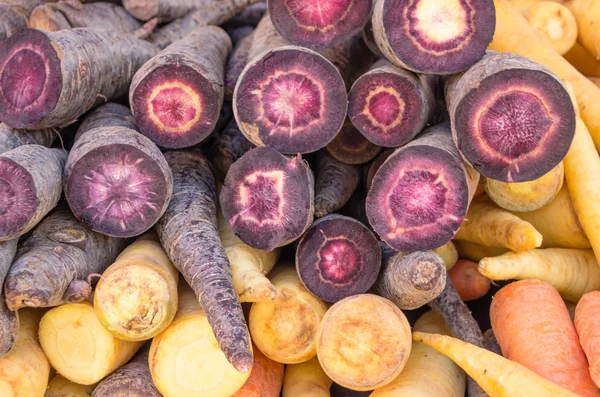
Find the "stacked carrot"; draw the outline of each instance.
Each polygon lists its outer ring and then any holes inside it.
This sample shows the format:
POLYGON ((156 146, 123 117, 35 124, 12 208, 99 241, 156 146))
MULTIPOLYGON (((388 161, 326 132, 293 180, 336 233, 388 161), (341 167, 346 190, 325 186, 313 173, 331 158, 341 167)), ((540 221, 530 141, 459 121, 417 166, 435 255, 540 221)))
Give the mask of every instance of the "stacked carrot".
POLYGON ((595 27, 600 17, 600 0, 413 0, 0 0, 0 396, 335 397, 346 391, 380 397, 498 397, 522 395, 600 397, 600 34, 595 27))

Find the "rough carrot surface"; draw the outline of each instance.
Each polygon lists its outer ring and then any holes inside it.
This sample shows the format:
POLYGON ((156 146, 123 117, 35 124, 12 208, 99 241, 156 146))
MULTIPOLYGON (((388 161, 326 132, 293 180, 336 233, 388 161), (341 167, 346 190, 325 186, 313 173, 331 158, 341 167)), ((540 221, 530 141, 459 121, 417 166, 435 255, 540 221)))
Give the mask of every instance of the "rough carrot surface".
POLYGON ((578 334, 580 343, 588 359, 590 374, 596 386, 600 387, 600 295, 600 291, 593 291, 584 295, 578 303, 575 312, 574 324, 578 334))
POLYGON ((244 385, 235 393, 230 397, 279 397, 282 388, 284 373, 284 364, 275 361, 268 358, 258 349, 254 347, 254 363, 249 377, 244 385))
POLYGON ((502 350, 503 356, 522 365, 545 378, 584 397, 600 396, 600 392, 591 379, 585 354, 579 344, 578 337, 564 302, 554 287, 548 283, 536 280, 522 280, 507 285, 495 294, 490 310, 492 328, 502 350))

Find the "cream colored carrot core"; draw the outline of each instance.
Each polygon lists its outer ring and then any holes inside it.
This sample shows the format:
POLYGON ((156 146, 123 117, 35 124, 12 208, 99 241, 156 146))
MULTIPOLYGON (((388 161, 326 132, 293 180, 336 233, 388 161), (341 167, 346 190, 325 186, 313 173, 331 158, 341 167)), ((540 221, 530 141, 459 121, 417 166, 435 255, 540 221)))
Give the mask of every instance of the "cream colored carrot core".
POLYGON ((44 397, 90 397, 96 385, 82 385, 72 382, 58 374, 49 382, 49 384, 44 397))
POLYGON ((286 366, 284 378, 282 397, 330 397, 330 389, 333 382, 322 369, 318 361, 317 356, 305 362, 298 364, 291 364, 286 366))
POLYGON ((40 323, 39 337, 41 345, 52 366, 62 375, 73 382, 85 385, 94 384, 127 362, 141 346, 142 342, 130 342, 117 339, 101 324, 91 303, 87 302, 68 304, 51 309, 43 317, 40 323))
POLYGON ((0 397, 22 397, 26 396, 43 397, 46 389, 50 372, 50 365, 38 342, 38 328, 41 312, 37 309, 24 309, 18 310, 20 327, 15 344, 10 352, 0 359, 0 397))
MULTIPOLYGON (((433 349, 419 342, 414 342, 412 347, 409 358, 404 369, 391 383, 374 391, 369 397, 400 397, 404 396, 419 397, 465 397, 466 377, 463 370, 447 357, 433 349)), ((437 333, 449 335, 450 333, 443 321, 435 312, 429 311, 420 317, 414 325, 414 331, 437 333)))
POLYGON ((268 301, 274 299, 277 295, 277 290, 272 284, 266 276, 273 268, 277 262, 281 253, 281 249, 277 248, 269 252, 252 248, 240 240, 232 231, 228 223, 220 211, 218 217, 218 229, 220 238, 225 252, 231 265, 234 285, 239 295, 242 302, 255 302, 268 301))
POLYGON ((201 308, 197 298, 189 286, 184 283, 179 283, 179 304, 178 311, 173 321, 167 329, 153 339, 149 355, 149 365, 153 381, 161 393, 166 397, 195 397, 199 396, 228 397, 241 388, 250 375, 250 371, 243 373, 238 372, 227 360, 220 348, 205 314, 201 308))
POLYGON ((543 37, 549 42, 554 50, 562 55, 569 51, 576 42, 578 34, 578 27, 575 18, 568 8, 558 2, 548 1, 539 1, 521 10, 531 26, 543 37))
POLYGON ((408 359, 411 348, 410 326, 405 316, 391 301, 375 295, 363 294, 348 297, 334 304, 328 311, 320 324, 317 340, 317 355, 322 368, 332 380, 345 387, 355 390, 369 390, 383 386, 393 381, 403 369, 408 359))
POLYGON ((265 355, 273 360, 287 364, 301 363, 315 356, 317 331, 320 322, 328 308, 328 304, 315 297, 304 286, 299 278, 295 268, 286 264, 277 266, 268 277, 279 292, 279 296, 273 301, 254 303, 250 311, 249 320, 249 328, 254 342, 265 355))
POLYGON ((562 162, 549 172, 537 179, 532 181, 515 183, 507 183, 487 178, 483 178, 483 184, 487 194, 493 201, 501 207, 510 211, 525 212, 532 211, 540 208, 552 201, 560 190, 563 184, 564 178, 564 167, 562 162))
POLYGON ((118 338, 131 341, 138 341, 150 339, 166 328, 174 318, 177 306, 177 285, 179 274, 172 264, 155 236, 145 235, 126 248, 117 258, 115 262, 104 273, 97 285, 94 297, 94 306, 100 320, 104 326, 118 338))

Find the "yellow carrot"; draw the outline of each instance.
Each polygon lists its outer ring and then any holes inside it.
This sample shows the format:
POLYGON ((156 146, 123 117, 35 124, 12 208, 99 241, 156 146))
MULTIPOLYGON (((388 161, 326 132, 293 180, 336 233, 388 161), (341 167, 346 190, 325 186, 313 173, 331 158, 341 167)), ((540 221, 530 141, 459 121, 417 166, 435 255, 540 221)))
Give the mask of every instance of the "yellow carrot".
POLYGON ((567 53, 563 55, 566 60, 572 65, 582 74, 589 77, 600 77, 600 61, 596 60, 582 45, 576 42, 571 49, 567 53))
POLYGON ((273 269, 279 258, 281 249, 277 248, 269 252, 253 248, 244 243, 236 236, 220 211, 218 212, 218 223, 219 235, 225 252, 231 265, 234 286, 239 295, 242 302, 256 302, 272 300, 277 296, 277 290, 272 284, 266 276, 273 269))
POLYGON ((494 204, 486 197, 481 197, 472 202, 467 213, 465 220, 454 238, 458 240, 465 240, 488 246, 497 247, 503 247, 515 251, 523 251, 541 246, 542 240, 542 236, 532 225, 527 222, 523 221, 516 216, 500 208, 494 204))
POLYGON ((330 389, 333 382, 322 369, 317 358, 317 356, 305 362, 298 364, 290 364, 286 366, 284 378, 282 397, 330 397, 330 389))
POLYGON ((522 13, 533 28, 550 43, 553 49, 561 55, 569 51, 576 42, 578 33, 578 27, 575 18, 569 9, 560 3, 551 1, 540 1, 521 9, 522 13))
POLYGON ((442 246, 438 248, 433 250, 435 252, 442 258, 446 267, 446 270, 450 270, 456 263, 458 259, 458 254, 457 249, 455 245, 451 240, 449 242, 442 246))
POLYGON ((554 286, 564 299, 576 302, 587 292, 600 289, 600 267, 592 251, 586 250, 552 248, 550 249, 535 249, 517 253, 511 252, 495 257, 482 259, 479 263, 478 269, 481 274, 493 280, 528 279, 536 279, 548 282, 554 286))
POLYGON ((548 397, 578 397, 578 395, 547 380, 521 365, 487 350, 448 336, 421 332, 415 332, 412 339, 431 347, 450 358, 481 386, 490 397, 506 397, 525 396, 548 397))
POLYGON ((570 1, 566 1, 564 4, 572 13, 576 20, 579 29, 578 42, 582 44, 584 48, 597 59, 600 59, 600 33, 598 30, 598 24, 600 21, 600 3, 596 0, 572 0, 570 1))
POLYGON ((600 87, 600 78, 598 77, 588 77, 589 80, 593 82, 596 86, 600 87))
POLYGON ((44 397, 90 397, 96 385, 81 385, 70 381, 59 374, 57 374, 49 383, 44 397))
POLYGON ((497 247, 490 247, 468 241, 454 240, 454 243, 457 249, 460 258, 467 259, 477 262, 484 258, 489 257, 493 257, 501 255, 509 251, 505 248, 497 247))
MULTIPOLYGON (((402 397, 406 396, 417 397, 465 397, 466 379, 464 371, 451 360, 442 354, 419 342, 412 344, 411 352, 405 368, 390 384, 374 390, 369 397, 402 397)), ((421 332, 437 333, 445 335, 450 334, 442 319, 433 312, 429 311, 420 317, 415 324, 413 330, 421 332)))

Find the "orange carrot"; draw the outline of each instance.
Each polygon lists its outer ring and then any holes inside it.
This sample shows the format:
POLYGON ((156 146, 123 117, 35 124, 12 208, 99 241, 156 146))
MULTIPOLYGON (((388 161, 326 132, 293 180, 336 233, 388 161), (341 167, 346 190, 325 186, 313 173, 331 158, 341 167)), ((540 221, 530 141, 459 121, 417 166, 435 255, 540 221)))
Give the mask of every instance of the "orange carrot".
POLYGON ((600 291, 593 291, 586 294, 581 298, 576 307, 574 320, 576 329, 579 336, 579 341, 587 357, 589 364, 589 368, 590 374, 596 386, 600 387, 600 291))
POLYGON ((559 294, 551 284, 537 280, 522 280, 510 284, 502 288, 495 294, 490 310, 490 317, 493 331, 502 350, 503 356, 522 365, 541 376, 584 397, 599 397, 600 392, 591 379, 585 355, 579 343, 577 334, 565 305, 559 294))
POLYGON ((255 346, 253 346, 254 358, 254 364, 252 368, 250 376, 242 387, 230 397, 279 397, 282 388, 284 372, 284 364, 279 363, 268 358, 255 346))
POLYGON ((466 260, 459 260, 452 269, 449 270, 448 273, 458 293, 463 301, 471 301, 483 297, 489 292, 491 285, 491 280, 482 275, 478 270, 478 264, 474 262, 466 260))

